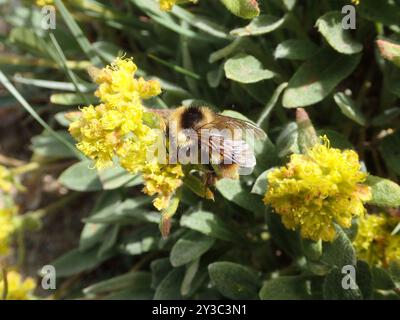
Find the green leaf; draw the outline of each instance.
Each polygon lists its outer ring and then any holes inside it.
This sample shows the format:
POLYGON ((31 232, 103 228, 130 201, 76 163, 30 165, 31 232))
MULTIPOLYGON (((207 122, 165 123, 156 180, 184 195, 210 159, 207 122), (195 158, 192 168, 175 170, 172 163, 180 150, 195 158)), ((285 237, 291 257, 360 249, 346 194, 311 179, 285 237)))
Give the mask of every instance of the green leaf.
POLYGON ((150 265, 150 267, 152 274, 151 287, 154 289, 158 287, 161 282, 171 270, 172 268, 171 264, 170 263, 169 258, 160 258, 162 259, 157 259, 152 261, 150 265))
POLYGON ((259 82, 260 81, 273 78, 274 73, 266 69, 262 66, 261 62, 254 57, 250 55, 245 54, 241 53, 231 58, 226 61, 224 66, 225 74, 227 78, 241 83, 246 83, 246 84, 259 82))
POLYGON ((115 292, 109 295, 103 297, 103 300, 150 300, 152 299, 154 295, 154 291, 147 287, 143 287, 139 283, 137 287, 136 285, 132 288, 131 288, 115 292))
POLYGON ((299 257, 303 254, 302 249, 301 243, 301 239, 298 232, 286 229, 281 221, 281 217, 277 214, 272 212, 272 210, 268 205, 265 209, 265 216, 266 222, 268 226, 268 230, 274 243, 287 254, 293 258, 299 257))
POLYGON ((400 130, 398 130, 393 134, 389 135, 384 138, 381 143, 380 148, 383 158, 389 168, 394 171, 398 175, 400 175, 400 130))
POLYGON ((340 11, 333 11, 327 13, 321 17, 317 20, 316 25, 319 31, 324 37, 331 46, 332 48, 341 53, 346 54, 353 54, 361 52, 363 48, 362 44, 359 43, 352 39, 349 31, 344 29, 342 26, 342 22, 343 16, 340 11))
MULTIPOLYGON (((31 139, 32 145, 31 147, 36 155, 50 159, 76 158, 75 152, 64 144, 60 144, 59 140, 52 135, 50 135, 46 130, 42 134, 35 136, 31 139)), ((71 135, 64 131, 55 131, 58 135, 73 145, 74 141, 71 136, 71 135)))
POLYGON ((154 296, 154 300, 179 300, 183 298, 180 292, 181 283, 182 283, 184 275, 184 268, 173 268, 161 282, 156 289, 155 295, 154 296))
POLYGON ((267 179, 268 173, 275 169, 273 168, 271 168, 261 173, 257 178, 252 188, 251 193, 259 195, 264 196, 267 190, 268 183, 267 179))
POLYGON ((296 4, 297 0, 279 0, 278 2, 281 7, 285 10, 289 11, 293 10, 296 4))
POLYGON ((242 37, 245 36, 253 36, 266 34, 274 31, 278 29, 283 26, 286 21, 287 15, 281 18, 270 15, 260 15, 252 20, 247 26, 240 28, 235 29, 230 32, 231 35, 242 37))
POLYGON ((114 247, 114 246, 117 242, 120 229, 120 227, 117 223, 116 225, 111 226, 111 230, 107 233, 106 234, 102 242, 98 252, 98 256, 101 257, 107 255, 114 247))
POLYGON ((9 37, 9 41, 14 44, 26 50, 34 53, 40 56, 45 56, 43 57, 49 58, 46 49, 47 45, 45 41, 34 32, 34 30, 23 27, 16 27, 10 30, 9 37))
POLYGON ((57 277, 66 277, 88 270, 92 269, 96 267, 101 263, 109 258, 111 254, 102 257, 98 257, 97 252, 97 248, 94 248, 88 251, 81 251, 78 249, 74 249, 63 255, 51 263, 56 270, 57 277))
POLYGON ((318 47, 312 42, 308 40, 298 39, 289 39, 291 40, 286 40, 279 44, 276 48, 274 52, 274 57, 277 59, 302 60, 305 60, 312 57, 317 51, 318 47))
POLYGON ((220 0, 222 3, 229 11, 235 15, 244 19, 251 19, 259 15, 260 11, 258 4, 256 0, 220 0))
POLYGON ((372 271, 373 285, 375 289, 386 290, 390 290, 395 288, 396 286, 393 280, 389 274, 388 272, 381 268, 377 267, 372 267, 372 271))
POLYGON ((133 186, 141 184, 143 182, 142 178, 138 175, 133 175, 121 167, 116 165, 98 171, 98 175, 101 182, 104 190, 111 190, 119 188, 123 186, 133 186))
POLYGON ((259 295, 262 300, 291 300, 310 299, 311 297, 310 293, 308 292, 306 279, 301 276, 281 276, 281 277, 273 279, 266 281, 260 290, 259 295))
POLYGON ((208 278, 208 272, 200 267, 200 259, 198 259, 193 261, 187 265, 185 275, 182 282, 181 289, 181 294, 184 296, 190 296, 195 293, 208 278))
POLYGON ((321 240, 317 241, 315 241, 308 239, 302 239, 302 245, 305 257, 310 260, 314 262, 314 261, 318 261, 322 254, 322 248, 323 250, 322 242, 321 240))
POLYGON ((84 105, 88 102, 90 102, 90 104, 97 104, 99 99, 91 94, 86 94, 64 93, 60 93, 58 94, 52 94, 50 97, 50 102, 54 104, 63 105, 84 105))
POLYGON ((120 250, 127 254, 132 255, 138 255, 157 249, 157 242, 159 238, 159 233, 158 228, 154 225, 146 225, 138 229, 137 229, 127 236, 121 242, 120 246, 120 250))
POLYGON ((71 122, 70 120, 65 117, 65 115, 69 112, 59 112, 54 115, 54 118, 60 125, 68 128, 71 122))
POLYGON ((215 37, 225 39, 229 38, 229 37, 225 28, 219 24, 215 23, 213 20, 197 15, 191 13, 190 11, 186 10, 179 6, 174 6, 171 12, 179 18, 186 22, 194 27, 198 28, 199 30, 215 37))
POLYGON ((290 122, 285 125, 283 129, 279 135, 276 141, 277 150, 279 158, 280 157, 284 157, 292 153, 300 153, 300 151, 298 143, 298 127, 296 122, 290 122))
POLYGON ((277 87, 274 92, 270 99, 265 106, 257 121, 257 125, 261 128, 265 129, 267 127, 267 123, 266 123, 273 109, 277 104, 280 97, 282 93, 286 88, 288 84, 288 83, 284 82, 277 87))
POLYGON ((209 63, 215 63, 215 62, 233 54, 241 50, 242 47, 247 45, 251 42, 249 39, 245 38, 236 38, 235 40, 230 43, 226 46, 210 54, 209 59, 209 63))
POLYGON ((84 219, 85 222, 98 223, 104 224, 130 222, 130 223, 139 222, 148 222, 158 224, 160 220, 160 213, 156 212, 148 211, 142 207, 147 205, 151 203, 152 199, 146 196, 138 196, 126 200, 122 202, 116 201, 110 205, 97 211, 94 215, 84 219))
POLYGON ((369 175, 366 180, 365 184, 371 187, 372 195, 372 199, 368 201, 368 203, 384 207, 400 207, 400 186, 394 182, 390 180, 375 176, 369 175))
POLYGON ((172 266, 177 267, 188 263, 199 258, 212 247, 215 242, 214 238, 209 237, 197 232, 191 231, 178 240, 173 247, 170 254, 170 259, 172 266))
POLYGON ((272 167, 277 165, 280 161, 278 154, 277 148, 267 136, 267 137, 262 140, 256 140, 254 146, 254 151, 256 159, 257 164, 254 170, 254 174, 259 174, 264 171, 272 167))
POLYGON ((126 289, 132 287, 140 287, 144 289, 149 287, 149 282, 150 284, 151 277, 150 273, 146 272, 137 271, 135 272, 131 272, 102 281, 90 286, 82 290, 86 294, 98 294, 108 292, 121 290, 126 289))
POLYGON ((302 108, 298 108, 296 111, 296 121, 298 129, 298 137, 297 142, 301 153, 306 154, 310 148, 321 142, 310 119, 307 112, 302 108))
POLYGON ((247 210, 256 213, 260 214, 264 212, 265 207, 257 195, 252 194, 242 186, 240 180, 228 179, 222 179, 216 182, 216 186, 217 190, 227 199, 247 210))
POLYGON ((181 217, 180 224, 183 227, 185 227, 215 238, 228 241, 231 241, 236 238, 221 219, 212 213, 205 211, 196 211, 190 214, 186 214, 181 217))
MULTIPOLYGON (((76 88, 74 84, 70 82, 64 82, 47 80, 31 78, 26 78, 16 74, 13 78, 14 81, 20 83, 41 88, 64 91, 76 91, 76 88)), ((78 83, 78 90, 81 92, 90 92, 95 90, 96 86, 91 83, 78 83)), ((92 100, 94 97, 92 94, 91 96, 92 100)))
POLYGON ((213 193, 209 187, 205 184, 204 185, 204 181, 197 177, 189 173, 189 174, 185 175, 184 179, 184 183, 185 187, 189 188, 192 192, 201 197, 207 199, 213 199, 214 197, 213 193))
POLYGON ((327 242, 323 243, 323 254, 320 261, 330 266, 336 266, 340 268, 346 265, 356 265, 356 254, 351 241, 345 233, 342 228, 336 225, 336 238, 331 242, 327 242))
POLYGON ((398 261, 393 261, 389 263, 389 270, 393 280, 399 284, 400 282, 400 262, 398 261))
POLYGON ((369 265, 364 261, 357 261, 356 272, 356 281, 359 288, 362 294, 363 298, 363 299, 367 300, 368 299, 372 299, 373 291, 373 283, 372 274, 369 265))
POLYGON ((231 299, 257 299, 257 294, 259 287, 259 281, 255 272, 239 264, 230 262, 214 262, 208 266, 209 275, 212 282, 220 293, 224 296, 231 299))
MULTIPOLYGON (((105 233, 109 226, 107 224, 87 223, 86 221, 85 225, 80 235, 79 248, 82 251, 88 250, 103 240, 105 233)), ((119 204, 121 197, 119 193, 113 192, 103 192, 97 200, 94 207, 91 212, 89 216, 95 216, 100 213, 106 211, 106 210, 113 211, 117 204, 119 204)))
POLYGON ((354 101, 344 94, 344 93, 341 92, 334 95, 334 99, 336 103, 339 107, 344 115, 355 122, 361 125, 361 126, 365 126, 366 124, 366 120, 364 116, 360 110, 357 107, 354 101))
POLYGON ((321 48, 318 53, 308 60, 298 69, 289 82, 289 84, 284 93, 282 102, 284 107, 289 108, 294 108, 308 106, 319 102, 329 95, 336 86, 353 72, 360 60, 360 55, 343 55, 336 52, 329 48, 321 48))
POLYGON ((80 238, 79 248, 82 252, 92 247, 103 239, 107 229, 108 229, 108 225, 102 224, 100 224, 86 223, 81 233, 80 238))
POLYGON ((80 191, 96 191, 104 189, 97 173, 97 170, 93 169, 93 162, 88 160, 84 160, 73 165, 67 169, 62 173, 58 179, 60 183, 66 187, 71 190, 80 191))
POLYGON ((358 300, 362 298, 362 295, 358 287, 355 289, 350 289, 352 288, 347 289, 343 288, 342 283, 345 280, 344 277, 349 277, 350 275, 342 273, 340 269, 335 266, 325 278, 323 286, 323 295, 324 299, 331 300, 358 300))

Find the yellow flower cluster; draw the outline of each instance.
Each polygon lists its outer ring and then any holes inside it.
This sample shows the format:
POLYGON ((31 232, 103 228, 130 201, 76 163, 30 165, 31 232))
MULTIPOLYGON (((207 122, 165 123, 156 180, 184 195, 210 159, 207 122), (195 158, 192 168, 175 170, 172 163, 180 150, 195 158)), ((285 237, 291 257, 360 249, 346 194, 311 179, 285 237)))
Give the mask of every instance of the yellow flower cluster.
POLYGON ((5 167, 1 165, 0 166, 0 190, 4 192, 5 193, 9 193, 12 189, 13 185, 13 181, 11 172, 5 167))
POLYGON ((103 168, 112 165, 114 155, 125 157, 129 153, 131 159, 142 159, 146 154, 147 146, 152 144, 155 137, 151 137, 151 128, 145 125, 142 120, 144 109, 140 98, 148 98, 159 94, 161 90, 158 82, 151 80, 146 82, 143 78, 135 79, 134 75, 137 69, 132 60, 117 58, 111 65, 97 72, 92 72, 94 79, 100 86, 96 92, 102 103, 95 107, 91 105, 83 108, 81 118, 70 125, 70 133, 79 141, 76 147, 95 162, 97 168, 103 168))
POLYGON ((358 5, 360 4, 360 0, 351 0, 353 4, 358 5))
MULTIPOLYGON (((164 11, 170 11, 173 7, 176 4, 180 2, 184 2, 185 1, 173 0, 159 0, 160 9, 164 11)), ((192 2, 194 3, 198 1, 196 0, 186 0, 192 2)))
POLYGON ((0 256, 5 255, 7 255, 9 251, 9 247, 10 237, 14 231, 15 229, 14 217, 17 211, 17 207, 9 207, 11 208, 6 208, 0 209, 0 256))
POLYGON ((381 266, 386 266, 393 261, 400 261, 400 234, 391 235, 391 233, 396 226, 400 221, 400 219, 392 217, 388 217, 383 214, 376 215, 370 214, 360 218, 357 236, 353 243, 357 253, 358 258, 366 261, 371 264, 381 266))
POLYGON ((146 182, 144 192, 149 195, 153 195, 157 194, 159 195, 154 202, 154 206, 159 210, 163 209, 167 207, 169 203, 171 194, 182 184, 182 178, 184 174, 180 165, 164 165, 154 162, 148 164, 145 168, 143 172, 143 177, 146 182))
POLYGON ((122 167, 132 173, 143 173, 145 184, 144 192, 152 195, 156 194, 160 195, 155 202, 156 207, 160 210, 165 208, 171 195, 181 184, 182 170, 180 165, 169 165, 157 166, 149 162, 152 148, 157 141, 157 128, 152 128, 145 124, 143 117, 145 110, 141 100, 158 95, 161 91, 159 82, 154 80, 145 81, 142 77, 137 79, 134 77, 137 67, 131 59, 117 58, 111 65, 101 70, 92 70, 91 75, 99 86, 96 95, 102 103, 97 106, 89 106, 82 108, 80 118, 70 124, 69 130, 73 137, 78 141, 77 148, 94 161, 97 168, 101 169, 113 165, 113 161, 117 157, 122 167))
POLYGON ((53 5, 54 3, 54 1, 52 0, 36 0, 36 5, 42 7, 48 5, 53 5))
MULTIPOLYGON (((29 300, 33 298, 32 293, 36 286, 36 284, 33 278, 29 277, 23 280, 21 275, 15 271, 8 271, 7 274, 7 300, 29 300)), ((0 278, 0 295, 4 294, 3 293, 4 287, 4 279, 0 278)))
POLYGON ((316 145, 308 150, 307 154, 293 154, 288 164, 284 167, 275 169, 268 174, 268 189, 265 195, 264 202, 272 206, 275 212, 281 215, 283 223, 287 228, 294 230, 299 227, 302 237, 317 240, 332 241, 336 234, 334 222, 345 228, 350 228, 353 217, 362 216, 365 211, 363 203, 371 197, 369 188, 360 184, 365 180, 367 174, 360 171, 360 166, 357 153, 351 150, 341 150, 330 147, 328 139, 323 136, 324 144, 316 145))

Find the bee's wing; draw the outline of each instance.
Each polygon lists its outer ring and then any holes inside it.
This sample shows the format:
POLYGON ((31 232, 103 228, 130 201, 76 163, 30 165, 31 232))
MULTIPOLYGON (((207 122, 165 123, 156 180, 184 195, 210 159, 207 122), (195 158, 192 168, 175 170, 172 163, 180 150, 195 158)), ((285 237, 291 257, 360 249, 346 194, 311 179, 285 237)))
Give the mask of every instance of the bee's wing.
POLYGON ((266 136, 265 132, 255 124, 249 121, 239 119, 219 114, 216 114, 215 120, 212 123, 208 124, 210 127, 214 127, 220 129, 226 128, 229 129, 252 130, 257 138, 264 139, 266 136))
POLYGON ((237 164, 241 167, 248 168, 253 168, 256 164, 256 159, 253 152, 251 148, 245 141, 241 140, 235 140, 227 138, 220 134, 211 132, 212 133, 206 135, 202 134, 200 140, 203 147, 206 146, 210 152, 217 151, 222 157, 222 161, 228 161, 224 163, 232 163, 237 164))

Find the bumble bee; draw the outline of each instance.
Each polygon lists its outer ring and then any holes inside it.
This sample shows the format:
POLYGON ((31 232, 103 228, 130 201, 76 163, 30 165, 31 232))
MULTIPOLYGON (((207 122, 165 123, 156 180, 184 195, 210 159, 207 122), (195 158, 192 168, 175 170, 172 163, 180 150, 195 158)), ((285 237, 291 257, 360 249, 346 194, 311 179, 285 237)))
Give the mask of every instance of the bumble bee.
POLYGON ((149 111, 159 115, 164 120, 164 124, 166 135, 170 137, 170 147, 175 142, 178 151, 183 149, 188 150, 194 147, 201 152, 196 154, 196 158, 201 157, 207 159, 203 154, 209 155, 207 166, 206 184, 213 184, 218 178, 229 178, 238 179, 240 168, 253 168, 256 164, 256 160, 254 154, 249 145, 245 141, 243 135, 244 131, 248 131, 256 137, 260 139, 265 137, 265 133, 261 129, 251 122, 215 113, 209 108, 205 106, 183 106, 175 109, 149 109, 149 111))

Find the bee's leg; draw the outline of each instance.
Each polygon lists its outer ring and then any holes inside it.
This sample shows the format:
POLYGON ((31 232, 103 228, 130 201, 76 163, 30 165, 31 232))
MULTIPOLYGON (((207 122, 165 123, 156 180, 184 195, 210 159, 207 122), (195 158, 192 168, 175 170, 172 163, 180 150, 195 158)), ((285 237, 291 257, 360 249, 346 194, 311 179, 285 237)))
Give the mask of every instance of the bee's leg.
POLYGON ((205 184, 208 186, 213 186, 217 182, 218 178, 214 171, 207 171, 205 175, 205 184))
POLYGON ((209 164, 204 166, 202 172, 203 170, 204 175, 203 176, 203 183, 207 186, 214 186, 217 180, 217 175, 211 164, 209 164))

